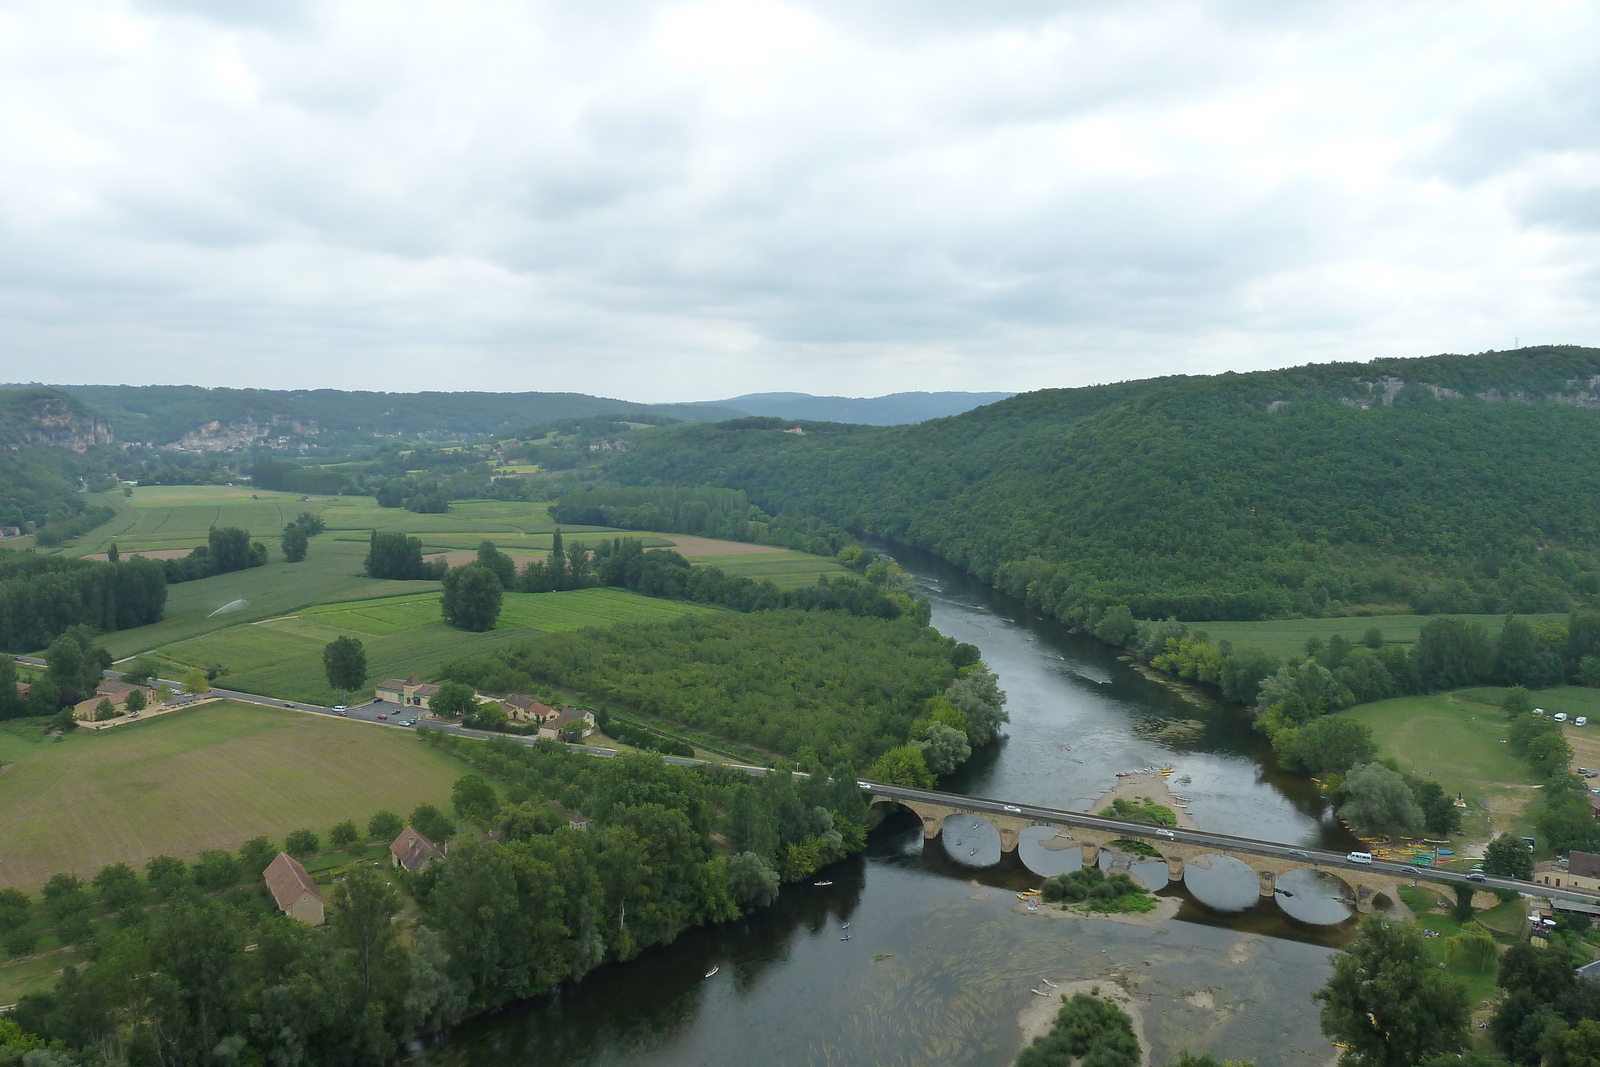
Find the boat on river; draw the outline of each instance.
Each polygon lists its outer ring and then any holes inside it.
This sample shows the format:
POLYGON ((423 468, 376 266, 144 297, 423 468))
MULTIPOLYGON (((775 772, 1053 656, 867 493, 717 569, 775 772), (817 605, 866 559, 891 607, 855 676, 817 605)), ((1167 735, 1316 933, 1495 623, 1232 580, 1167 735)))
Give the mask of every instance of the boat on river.
POLYGON ((719 965, 715 965, 705 973, 704 978, 710 978, 719 972, 719 965))
POLYGON ((824 880, 820 881, 813 882, 814 887, 825 887, 830 886, 834 883, 830 880, 824 880))

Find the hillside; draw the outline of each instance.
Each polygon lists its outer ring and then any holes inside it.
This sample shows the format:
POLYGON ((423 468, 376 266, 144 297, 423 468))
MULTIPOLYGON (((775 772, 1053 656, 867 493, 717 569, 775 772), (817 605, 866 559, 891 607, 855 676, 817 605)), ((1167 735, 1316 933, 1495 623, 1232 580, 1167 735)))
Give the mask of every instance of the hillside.
POLYGON ((1010 392, 901 392, 873 398, 818 396, 801 393, 756 393, 698 405, 736 410, 750 415, 888 426, 919 423, 930 419, 948 417, 1013 396, 1010 392))
POLYGON ((802 422, 803 434, 781 433, 767 419, 674 428, 614 462, 611 475, 623 484, 715 485, 743 489, 766 511, 812 514, 848 528, 929 549, 1068 621, 1079 621, 1111 603, 1126 603, 1137 616, 1236 619, 1373 610, 1558 612, 1599 592, 1593 553, 1600 547, 1600 396, 1600 349, 1549 347, 1501 353, 1300 367, 1282 371, 1166 379, 1025 394, 945 420, 872 431, 802 422))
POLYGON ((26 523, 60 522, 85 512, 85 504, 79 491, 79 478, 94 477, 105 469, 111 434, 106 424, 76 398, 51 390, 30 389, 0 392, 0 526, 22 526, 26 523))
MULTIPOLYGON (((696 421, 735 417, 743 412, 699 405, 651 405, 571 393, 424 392, 394 393, 323 389, 294 391, 163 386, 52 385, 49 391, 75 397, 105 420, 117 440, 161 445, 182 442, 192 447, 241 447, 263 437, 335 437, 346 440, 376 436, 482 436, 513 431, 529 425, 597 415, 639 415, 696 421)), ((0 402, 13 390, 39 392, 35 387, 0 385, 0 402)))

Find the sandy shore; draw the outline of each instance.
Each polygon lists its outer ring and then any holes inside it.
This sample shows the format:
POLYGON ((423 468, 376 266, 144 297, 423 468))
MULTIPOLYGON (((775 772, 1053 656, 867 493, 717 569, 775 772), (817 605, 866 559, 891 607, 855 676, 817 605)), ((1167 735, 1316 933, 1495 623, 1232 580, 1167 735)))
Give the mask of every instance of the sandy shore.
POLYGON ((1140 999, 1117 984, 1111 979, 1059 981, 1057 990, 1041 983, 1040 988, 1054 995, 1047 997, 1031 996, 1032 1002, 1018 1014, 1018 1022, 1022 1032, 1024 1047, 1051 1029, 1064 998, 1069 999, 1078 993, 1094 993, 1097 989, 1099 996, 1114 1003, 1128 1014, 1142 1050, 1140 1067, 1148 1067, 1150 1052, 1143 1019, 1144 1005, 1140 999))
POLYGON ((1091 806, 1090 813, 1099 814, 1109 808, 1115 800, 1120 798, 1135 802, 1141 797, 1150 797, 1157 803, 1171 808, 1177 817, 1179 827, 1187 829, 1199 829, 1196 823, 1182 810, 1183 805, 1174 801, 1168 783, 1170 779, 1155 773, 1149 773, 1120 778, 1091 806))

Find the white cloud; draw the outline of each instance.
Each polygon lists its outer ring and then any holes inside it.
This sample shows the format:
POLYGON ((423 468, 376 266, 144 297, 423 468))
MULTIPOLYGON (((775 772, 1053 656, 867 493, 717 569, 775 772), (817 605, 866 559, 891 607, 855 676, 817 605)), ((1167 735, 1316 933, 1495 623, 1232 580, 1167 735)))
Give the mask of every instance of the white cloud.
POLYGON ((1149 375, 1508 346, 1512 340, 1600 342, 1596 258, 1600 245, 1600 13, 1587 4, 1424 3, 878 4, 720 0, 685 3, 482 3, 13 0, 0 17, 0 378, 289 386, 563 388, 643 399, 706 398, 762 389, 867 394, 910 388, 1033 388, 1149 375))

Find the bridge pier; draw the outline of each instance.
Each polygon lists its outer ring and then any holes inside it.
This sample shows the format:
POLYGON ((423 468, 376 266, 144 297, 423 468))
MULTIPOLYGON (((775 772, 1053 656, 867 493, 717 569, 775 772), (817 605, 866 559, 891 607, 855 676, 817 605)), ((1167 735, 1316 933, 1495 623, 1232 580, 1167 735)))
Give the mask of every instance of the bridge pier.
POLYGON ((1270 898, 1275 896, 1276 890, 1276 872, 1269 870, 1258 870, 1257 873, 1260 887, 1259 891, 1260 896, 1270 898))

